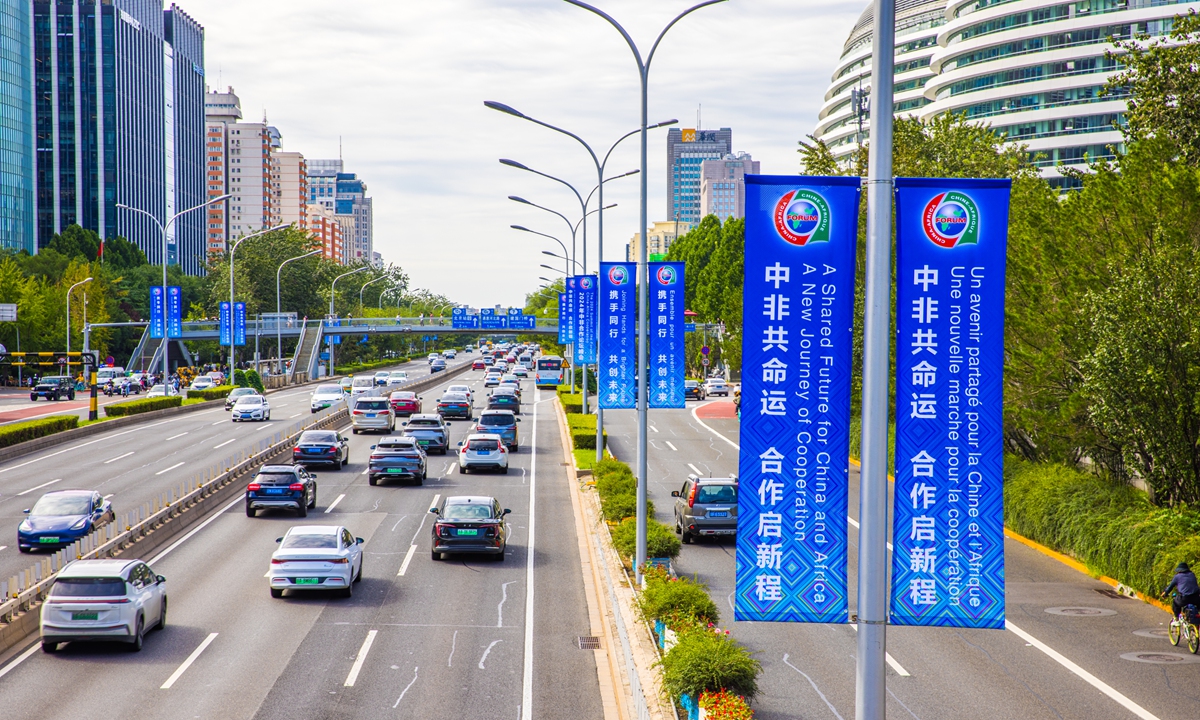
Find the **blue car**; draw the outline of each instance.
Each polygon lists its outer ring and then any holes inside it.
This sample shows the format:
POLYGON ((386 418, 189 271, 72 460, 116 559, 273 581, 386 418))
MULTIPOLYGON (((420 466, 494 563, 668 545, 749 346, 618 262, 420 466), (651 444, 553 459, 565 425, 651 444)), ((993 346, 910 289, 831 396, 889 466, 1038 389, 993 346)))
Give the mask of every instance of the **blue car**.
POLYGON ((501 440, 507 447, 510 452, 516 452, 519 448, 519 437, 516 423, 521 421, 509 410, 485 410, 479 417, 479 421, 474 429, 474 433, 481 433, 499 435, 501 440))
POLYGON ((115 521, 115 514, 110 504, 98 492, 82 490, 63 490, 45 493, 32 508, 23 511, 28 516, 18 526, 18 547, 20 552, 29 552, 36 548, 57 549, 69 545, 90 534, 96 529, 115 521))

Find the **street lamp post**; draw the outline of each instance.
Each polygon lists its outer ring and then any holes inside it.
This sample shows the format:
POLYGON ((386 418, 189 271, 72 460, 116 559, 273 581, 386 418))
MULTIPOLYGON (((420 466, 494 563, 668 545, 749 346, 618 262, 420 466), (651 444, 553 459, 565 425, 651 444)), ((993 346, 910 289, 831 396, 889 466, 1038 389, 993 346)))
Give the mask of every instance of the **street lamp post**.
POLYGON ((230 348, 229 363, 230 377, 232 377, 235 370, 235 350, 234 313, 234 262, 236 249, 245 241, 266 235, 272 232, 290 227, 290 223, 285 225, 280 225, 265 229, 242 237, 236 240, 232 245, 229 252, 229 265, 230 307, 229 311, 230 325, 230 348))
POLYGON ((93 277, 89 277, 84 280, 78 282, 69 287, 66 296, 66 352, 70 352, 71 339, 70 326, 70 305, 71 293, 75 288, 92 281, 93 277))
POLYGON ((279 363, 280 370, 283 371, 283 362, 281 344, 281 330, 280 326, 281 306, 281 272, 284 266, 291 262, 315 255, 323 252, 322 248, 318 248, 309 252, 283 261, 277 270, 277 311, 275 320, 277 329, 277 356, 279 363))
POLYGON ((650 66, 659 45, 667 32, 686 15, 704 7, 721 3, 727 0, 705 0, 676 15, 663 29, 655 40, 649 54, 644 61, 638 47, 626 30, 611 16, 599 9, 580 0, 563 0, 568 3, 592 12, 607 21, 622 35, 632 52, 638 68, 641 94, 640 169, 640 231, 644 236, 639 250, 638 269, 640 278, 638 314, 638 475, 636 522, 636 578, 639 585, 643 579, 643 567, 646 561, 646 522, 645 507, 648 481, 647 444, 648 399, 647 386, 647 319, 649 278, 647 244, 644 237, 647 223, 648 165, 647 161, 648 119, 648 83, 650 66))
POLYGON ((390 279, 390 277, 386 275, 370 280, 363 284, 360 288, 360 318, 364 316, 363 292, 367 286, 380 281, 390 279))
MULTIPOLYGON (((331 284, 331 292, 329 314, 329 319, 332 320, 334 315, 336 294, 335 290, 337 281, 343 278, 369 269, 369 265, 363 265, 356 269, 335 277, 331 284)), ((329 375, 331 378, 334 373, 334 344, 331 337, 329 339, 328 345, 329 349, 329 375)))
POLYGON ((167 379, 169 374, 168 299, 167 279, 169 258, 168 253, 168 230, 179 217, 192 212, 229 199, 233 194, 226 193, 220 196, 215 197, 203 203, 176 213, 167 219, 166 223, 160 222, 156 216, 148 211, 132 207, 122 203, 117 203, 115 208, 128 210, 145 216, 151 219, 160 230, 162 238, 162 257, 163 271, 162 275, 163 331, 162 346, 163 350, 162 369, 162 379, 165 389, 167 385, 167 379))

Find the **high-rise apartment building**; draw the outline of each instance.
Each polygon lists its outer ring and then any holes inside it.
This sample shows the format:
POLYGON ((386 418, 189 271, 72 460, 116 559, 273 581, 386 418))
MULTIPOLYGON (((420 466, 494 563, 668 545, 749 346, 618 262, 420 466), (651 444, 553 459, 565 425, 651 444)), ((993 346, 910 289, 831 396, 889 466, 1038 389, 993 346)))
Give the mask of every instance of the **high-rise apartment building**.
POLYGON ((343 252, 343 237, 342 224, 332 209, 319 204, 309 204, 306 211, 307 219, 307 228, 312 236, 322 247, 322 258, 341 264, 345 263, 343 252))
POLYGON ((308 215, 307 210, 309 190, 306 159, 301 153, 293 151, 287 152, 280 151, 275 153, 275 158, 278 169, 280 200, 280 223, 289 224, 301 229, 308 229, 308 215))
MULTIPOLYGON (((648 244, 647 251, 649 256, 666 254, 670 247, 677 237, 688 232, 692 227, 691 223, 671 221, 655 221, 647 231, 648 244)), ((635 233, 627 245, 626 262, 639 262, 642 233, 635 233)))
POLYGON ((333 209, 335 204, 336 194, 336 179, 338 174, 343 172, 343 161, 339 159, 311 159, 307 161, 308 175, 309 205, 319 205, 333 209))
MULTIPOLYGON (((203 108, 203 29, 174 4, 166 11, 159 0, 33 0, 35 125, 36 129, 36 232, 40 247, 72 223, 97 231, 103 237, 124 236, 142 249, 153 264, 164 261, 160 226, 169 214, 191 207, 202 194, 204 138, 202 121, 195 116, 203 108), (118 202, 142 212, 118 210, 118 202)), ((204 216, 199 212, 180 218, 169 238, 166 261, 180 264, 189 275, 203 272, 204 216)))
POLYGON ((310 205, 318 205, 331 209, 338 215, 343 227, 344 263, 373 261, 373 199, 367 196, 367 184, 354 173, 345 173, 343 161, 339 159, 308 159, 308 200, 310 205))
POLYGON ((741 218, 745 216, 745 182, 744 178, 746 174, 760 174, 760 162, 753 160, 749 154, 740 152, 715 160, 706 160, 701 163, 701 218, 712 214, 724 221, 730 218, 741 218))
POLYGON ((701 165, 705 160, 722 158, 732 152, 732 132, 730 128, 710 130, 670 128, 668 132, 667 145, 667 216, 669 220, 693 224, 698 223, 702 216, 700 199, 701 165))
POLYGON ((33 107, 33 20, 31 3, 27 0, 0 0, 0 123, 0 250, 37 252, 38 246, 35 231, 35 176, 34 167, 35 131, 33 107))

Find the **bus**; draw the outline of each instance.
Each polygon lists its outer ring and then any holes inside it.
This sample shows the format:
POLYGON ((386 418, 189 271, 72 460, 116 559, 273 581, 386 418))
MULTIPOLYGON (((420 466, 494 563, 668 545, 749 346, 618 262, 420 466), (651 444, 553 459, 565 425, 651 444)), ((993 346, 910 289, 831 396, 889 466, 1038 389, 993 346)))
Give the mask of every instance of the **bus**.
POLYGON ((563 383, 563 372, 565 364, 562 358, 557 356, 544 356, 537 359, 535 374, 535 386, 541 388, 554 388, 563 383))

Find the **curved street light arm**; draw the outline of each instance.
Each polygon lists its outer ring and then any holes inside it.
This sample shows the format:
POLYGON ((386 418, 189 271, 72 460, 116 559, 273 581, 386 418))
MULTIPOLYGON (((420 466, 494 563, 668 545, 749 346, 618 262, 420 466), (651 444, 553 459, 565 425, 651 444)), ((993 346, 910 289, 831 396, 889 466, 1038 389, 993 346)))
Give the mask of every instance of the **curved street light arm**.
MULTIPOLYGON (((665 26, 656 39, 646 60, 644 66, 647 73, 660 43, 666 34, 672 27, 686 16, 704 7, 721 3, 728 0, 707 0, 690 7, 679 14, 665 26)), ((573 0, 567 0, 569 3, 573 0)))
POLYGON ((577 189, 568 182, 562 179, 534 169, 520 163, 507 159, 501 158, 500 162, 505 165, 519 169, 525 170, 532 173, 560 183, 571 189, 580 203, 582 208, 586 208, 583 198, 577 189))
POLYGON ((562 249, 565 256, 568 254, 565 244, 561 240, 554 236, 536 231, 531 230, 522 226, 514 225, 510 225, 511 228, 520 230, 551 239, 558 243, 562 249))

